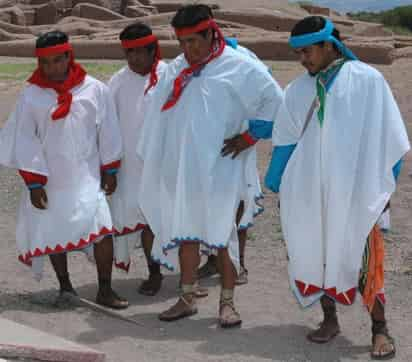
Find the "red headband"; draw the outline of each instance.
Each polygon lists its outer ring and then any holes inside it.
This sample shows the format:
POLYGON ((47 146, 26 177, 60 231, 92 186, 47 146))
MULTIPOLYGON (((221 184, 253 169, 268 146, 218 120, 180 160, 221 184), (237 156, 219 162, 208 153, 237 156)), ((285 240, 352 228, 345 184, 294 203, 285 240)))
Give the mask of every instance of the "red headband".
POLYGON ((121 43, 122 47, 126 49, 139 47, 143 47, 147 45, 158 41, 157 37, 154 35, 150 35, 148 36, 132 40, 122 40, 121 43))
POLYGON ((72 51, 72 47, 70 43, 66 42, 67 43, 59 44, 57 45, 44 48, 36 48, 35 53, 36 57, 41 57, 60 54, 70 51, 72 51))
POLYGON ((192 27, 176 28, 175 27, 175 32, 176 36, 183 36, 192 34, 200 32, 217 26, 214 20, 212 19, 208 19, 203 21, 192 27))

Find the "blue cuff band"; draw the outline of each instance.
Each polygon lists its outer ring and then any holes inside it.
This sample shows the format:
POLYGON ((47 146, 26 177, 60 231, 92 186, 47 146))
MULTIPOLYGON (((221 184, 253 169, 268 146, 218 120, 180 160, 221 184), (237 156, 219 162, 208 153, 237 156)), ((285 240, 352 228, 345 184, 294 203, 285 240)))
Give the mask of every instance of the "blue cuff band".
POLYGON ((116 168, 112 168, 114 169, 110 169, 104 170, 104 172, 110 175, 116 175, 118 173, 118 169, 116 168))
POLYGON ((275 146, 273 149, 272 157, 265 179, 265 186, 272 191, 278 193, 280 188, 282 177, 285 170, 288 162, 293 152, 296 147, 296 143, 291 145, 281 146, 275 146))
POLYGON ((272 136, 273 125, 273 121, 257 120, 249 120, 249 126, 248 131, 251 136, 256 140, 261 139, 270 139, 272 136))
POLYGON ((45 186, 43 185, 38 183, 34 183, 32 184, 28 184, 27 186, 29 190, 37 189, 42 188, 45 186))

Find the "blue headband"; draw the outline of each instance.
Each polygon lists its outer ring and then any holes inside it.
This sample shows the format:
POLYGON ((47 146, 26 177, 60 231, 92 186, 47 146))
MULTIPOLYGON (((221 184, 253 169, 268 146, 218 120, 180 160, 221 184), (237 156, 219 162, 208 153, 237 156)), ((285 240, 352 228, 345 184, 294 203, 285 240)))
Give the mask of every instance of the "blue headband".
POLYGON ((332 35, 335 28, 333 23, 329 20, 325 18, 326 22, 325 27, 321 30, 317 32, 313 33, 296 36, 291 36, 289 40, 289 45, 293 48, 300 48, 305 47, 321 42, 330 42, 336 45, 339 50, 344 57, 351 60, 356 60, 358 59, 350 49, 345 46, 342 42, 337 39, 332 35))

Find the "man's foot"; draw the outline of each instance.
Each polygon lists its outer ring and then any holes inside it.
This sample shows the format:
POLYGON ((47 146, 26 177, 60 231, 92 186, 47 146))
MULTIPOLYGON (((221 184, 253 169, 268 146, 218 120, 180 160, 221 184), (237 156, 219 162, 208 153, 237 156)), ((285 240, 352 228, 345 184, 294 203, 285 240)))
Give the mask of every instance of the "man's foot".
POLYGON ((163 275, 159 273, 155 273, 157 274, 150 274, 148 279, 143 281, 138 290, 139 293, 146 296, 152 296, 156 295, 159 291, 161 287, 163 278, 163 275))
POLYGON ((219 324, 221 328, 227 329, 231 328, 240 327, 242 323, 242 321, 240 317, 240 314, 235 310, 233 299, 229 300, 221 300, 220 302, 219 313, 219 324))
POLYGON ((333 320, 324 321, 320 324, 319 328, 311 332, 307 335, 307 339, 312 342, 315 343, 321 344, 326 343, 330 341, 340 333, 340 328, 337 319, 331 319, 333 320))
POLYGON ((372 345, 371 358, 374 360, 388 360, 394 358, 396 353, 396 349, 394 339, 387 333, 382 334, 378 333, 373 336, 372 341, 372 345))
POLYGON ((395 343, 393 338, 389 334, 387 326, 386 320, 375 320, 372 315, 372 345, 371 358, 374 360, 388 360, 394 358, 396 351, 395 343))
POLYGON ((192 294, 188 294, 180 296, 176 304, 167 310, 162 313, 158 316, 161 321, 169 322, 178 320, 184 318, 189 317, 198 313, 196 303, 196 299, 194 293, 192 294))
POLYGON ((78 295, 76 291, 72 288, 69 289, 61 289, 59 290, 59 294, 56 298, 54 304, 56 306, 58 306, 64 304, 69 304, 74 300, 72 299, 78 297, 78 295))
POLYGON ((216 261, 217 257, 209 257, 207 261, 202 267, 198 269, 198 278, 201 279, 207 278, 215 275, 219 273, 218 272, 216 261))
POLYGON ((122 298, 115 293, 111 288, 109 291, 104 291, 104 292, 99 290, 96 299, 96 303, 103 306, 114 309, 126 309, 129 305, 128 301, 126 299, 122 298))
POLYGON ((242 266, 241 265, 240 270, 238 276, 235 282, 235 284, 239 286, 239 285, 243 285, 248 283, 248 270, 242 266))

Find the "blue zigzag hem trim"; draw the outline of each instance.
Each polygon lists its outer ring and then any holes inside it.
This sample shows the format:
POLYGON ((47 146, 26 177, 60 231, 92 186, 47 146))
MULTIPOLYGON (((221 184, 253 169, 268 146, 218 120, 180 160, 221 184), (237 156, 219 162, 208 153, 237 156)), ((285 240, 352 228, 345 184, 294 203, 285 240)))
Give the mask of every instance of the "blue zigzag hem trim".
MULTIPOLYGON (((173 249, 181 246, 185 242, 189 241, 193 241, 197 242, 202 245, 212 249, 219 249, 226 248, 229 246, 222 244, 213 245, 206 242, 197 237, 186 237, 184 238, 175 238, 168 244, 164 247, 163 246, 163 251, 166 252, 173 249)), ((152 256, 152 260, 171 271, 175 271, 175 268, 171 264, 166 261, 160 260, 159 258, 155 258, 152 256)))

